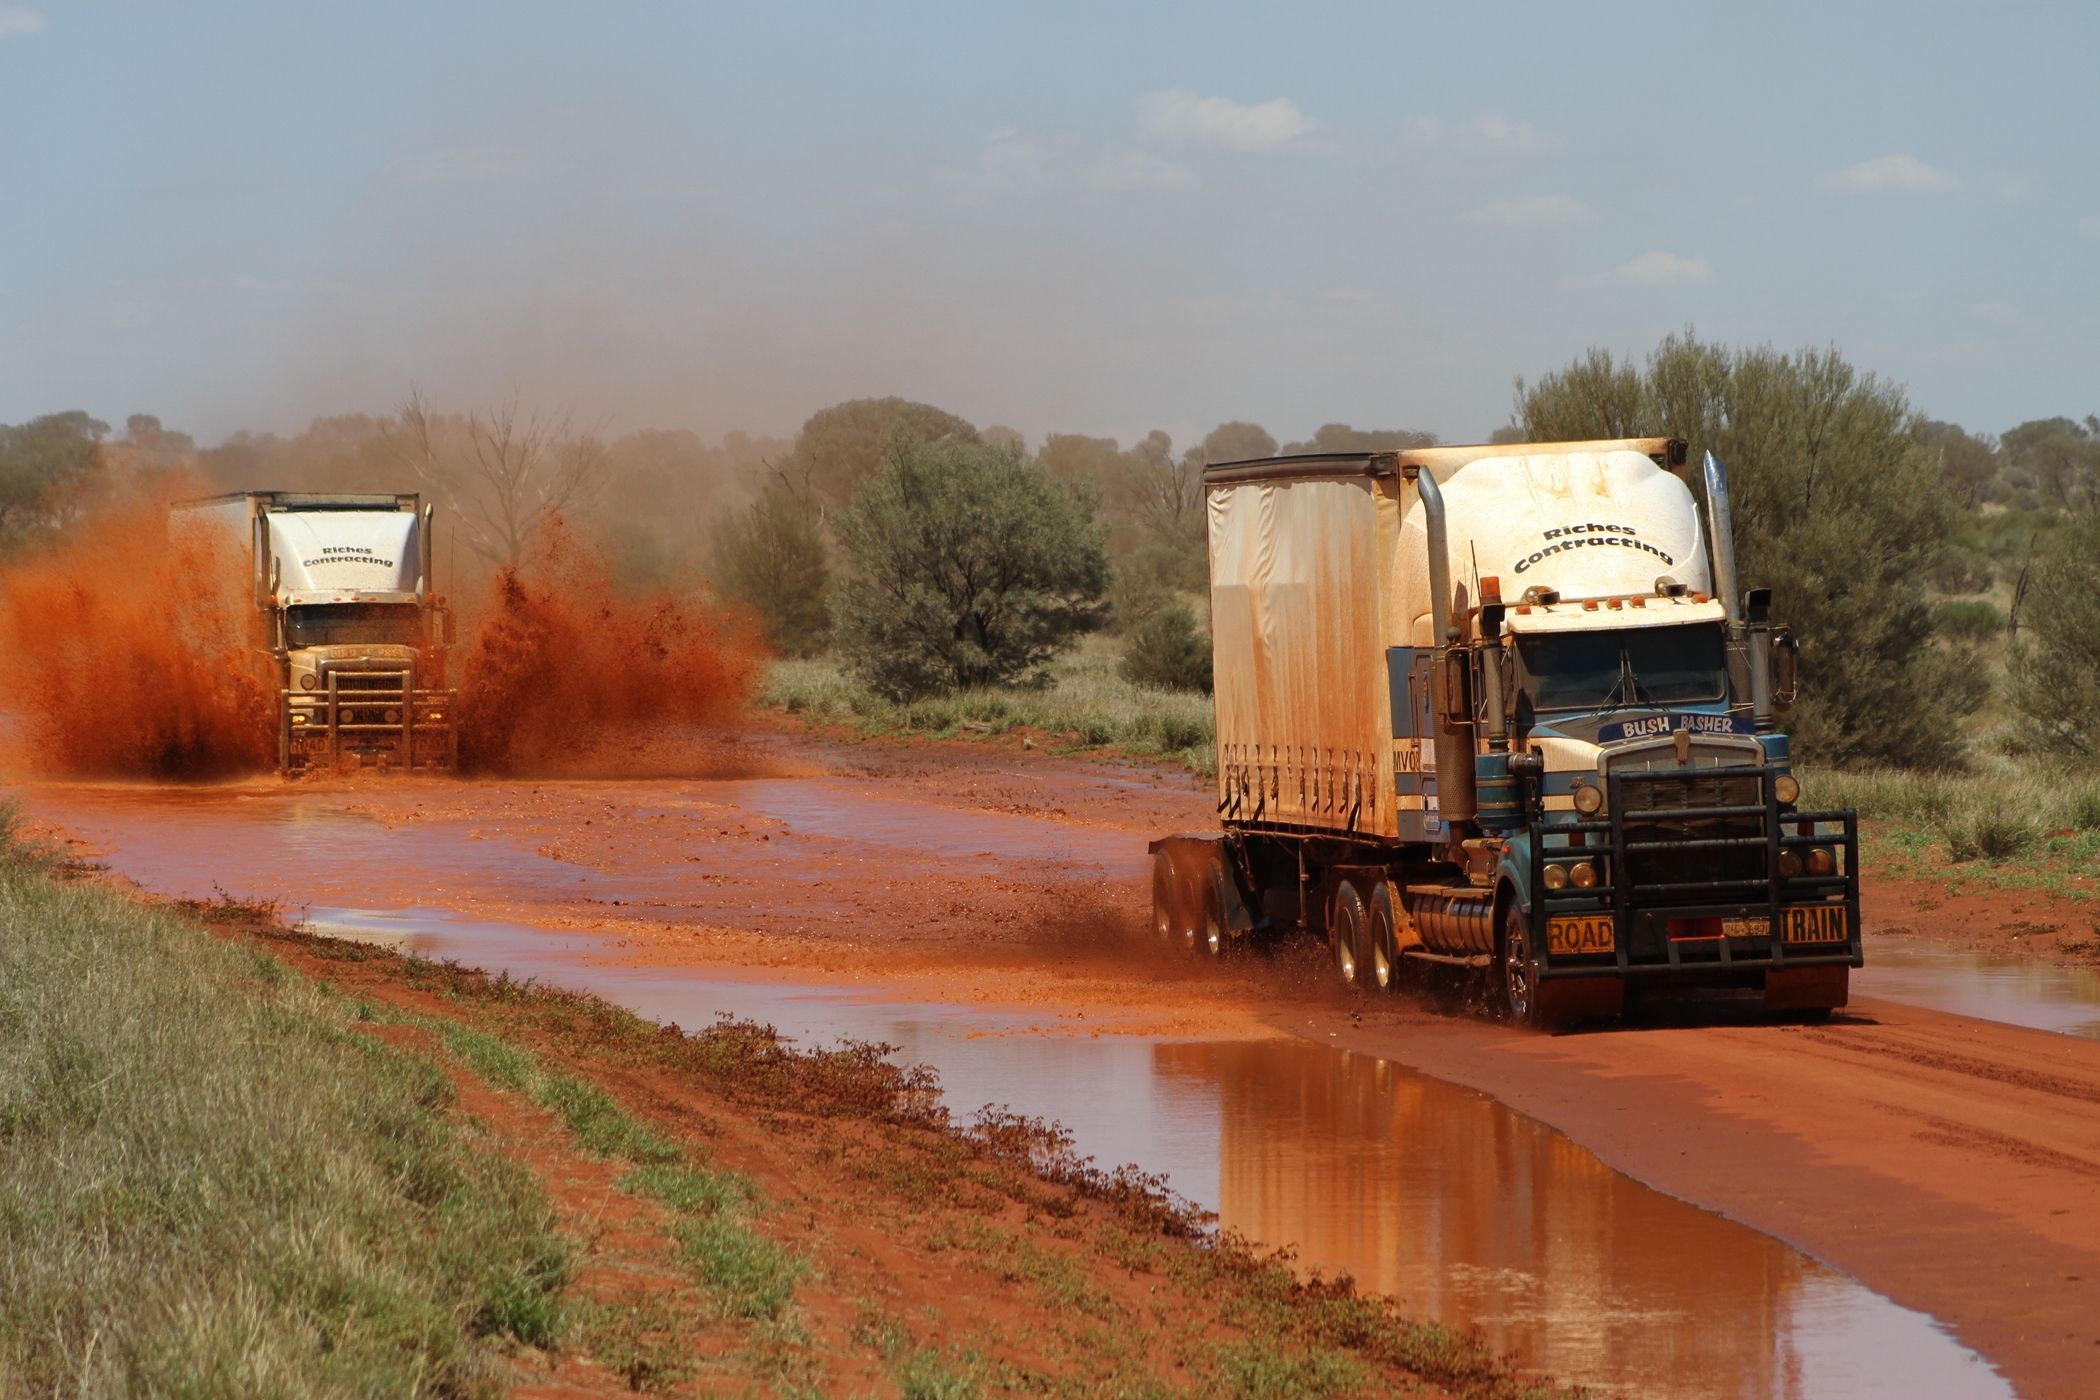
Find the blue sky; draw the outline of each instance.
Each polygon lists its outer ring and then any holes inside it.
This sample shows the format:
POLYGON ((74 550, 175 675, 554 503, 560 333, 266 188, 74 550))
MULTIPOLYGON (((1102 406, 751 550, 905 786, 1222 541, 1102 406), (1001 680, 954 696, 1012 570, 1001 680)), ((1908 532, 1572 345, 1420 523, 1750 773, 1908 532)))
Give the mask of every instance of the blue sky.
POLYGON ((1823 344, 1904 385, 1922 410, 1988 432, 2037 416, 2100 412, 2100 10, 2069 5, 1549 6, 909 5, 74 3, 0 0, 0 422, 78 406, 110 419, 145 410, 209 439, 241 427, 293 430, 316 413, 390 409, 416 384, 448 408, 516 391, 609 425, 788 432, 817 406, 895 392, 1025 431, 1195 435, 1226 417, 1254 418, 1285 438, 1333 420, 1478 438, 1507 418, 1513 377, 1550 371, 1593 344, 1640 352, 1684 325, 1723 343, 1823 344))

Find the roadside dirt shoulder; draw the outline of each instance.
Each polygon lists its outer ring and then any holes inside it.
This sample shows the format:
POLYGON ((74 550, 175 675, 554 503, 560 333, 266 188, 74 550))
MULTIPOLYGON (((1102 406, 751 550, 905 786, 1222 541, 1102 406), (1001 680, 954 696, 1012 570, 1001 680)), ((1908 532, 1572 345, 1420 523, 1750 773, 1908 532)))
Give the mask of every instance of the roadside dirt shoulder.
POLYGON ((453 1067, 461 1110, 547 1183, 565 1228, 581 1246, 566 1341, 518 1360, 519 1394, 712 1393, 767 1387, 802 1393, 939 1394, 1075 1389, 1087 1393, 1423 1394, 1490 1398, 1560 1394, 1448 1329, 1415 1323, 1345 1284, 1295 1280, 1284 1264, 1212 1236, 1204 1219, 1140 1176, 1102 1172, 1071 1156, 1055 1129, 1029 1120, 997 1119, 958 1128, 937 1105, 927 1072, 898 1069, 868 1051, 794 1052, 757 1026, 725 1024, 690 1034, 645 1023, 602 1002, 289 932, 233 908, 201 909, 222 936, 252 941, 296 970, 382 1009, 374 1034, 457 1050, 449 1026, 480 1037, 482 1060, 523 1056, 577 1086, 526 1097, 453 1067), (697 1222, 648 1200, 651 1154, 620 1155, 635 1138, 674 1144, 713 1191, 749 1191, 792 1296, 767 1308, 744 1303, 738 1259, 697 1222), (615 1106, 576 1111, 595 1092, 615 1106), (643 1126, 612 1132, 607 1124, 629 1115, 643 1126))

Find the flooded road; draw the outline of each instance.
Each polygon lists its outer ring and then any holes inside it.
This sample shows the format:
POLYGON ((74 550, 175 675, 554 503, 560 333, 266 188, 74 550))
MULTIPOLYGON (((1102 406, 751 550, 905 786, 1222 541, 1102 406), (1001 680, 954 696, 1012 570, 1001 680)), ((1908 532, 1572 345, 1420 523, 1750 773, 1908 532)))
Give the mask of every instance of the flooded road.
POLYGON ((1353 1277, 1419 1316, 1474 1327, 1527 1365, 1607 1394, 1695 1397, 2004 1397, 2014 1393, 2001 1377, 1921 1314, 1904 1309, 1776 1240, 1640 1185, 1560 1134, 1481 1095, 1377 1058, 1295 1040, 1184 1042, 1123 1036, 1075 1037, 996 1009, 899 1003, 841 989, 607 967, 599 938, 461 920, 438 910, 313 910, 307 927, 598 993, 652 1019, 697 1026, 724 1012, 766 1021, 801 1040, 825 1043, 844 1035, 896 1045, 899 1060, 936 1065, 952 1112, 997 1104, 1062 1122, 1101 1164, 1138 1163, 1254 1241, 1294 1248, 1300 1268, 1353 1277))
MULTIPOLYGON (((288 919, 602 994, 647 1016, 693 1025, 721 1010, 772 1021, 790 1035, 879 1039, 937 1067, 959 1112, 990 1102, 1061 1120, 1101 1162, 1136 1161, 1256 1240, 1295 1247, 1302 1268, 1349 1273, 1422 1315, 1477 1326, 1532 1365, 1613 1393, 1728 1396, 2012 1394, 1979 1350, 2031 1395, 2077 1394, 2095 1351, 2083 1279, 2100 1277, 2088 1223, 2100 1215, 2100 1072, 2067 1076, 2020 1036, 2081 1047, 2088 1039, 1895 1016, 1872 998, 1828 1028, 1659 1026, 1546 1039, 1388 999, 1349 998, 1289 958, 1195 967, 1114 942, 1079 948, 1102 921, 1142 925, 1144 836, 1206 824, 1204 795, 1117 769, 953 767, 921 757, 895 771, 681 780, 151 789, 73 784, 25 789, 26 812, 83 840, 82 852, 156 893, 280 900, 288 919), (1088 1036, 1101 1023, 1154 1033, 1088 1036)), ((1949 997, 1955 1009, 2078 1033, 2082 983, 1915 961, 1933 950, 1904 943, 1872 996, 1949 997)))
POLYGON ((1853 974, 1857 994, 1923 1006, 1959 1015, 2089 1038, 2100 1038, 2100 972, 1941 946, 1925 941, 1880 942, 1873 947, 1868 966, 1853 974))

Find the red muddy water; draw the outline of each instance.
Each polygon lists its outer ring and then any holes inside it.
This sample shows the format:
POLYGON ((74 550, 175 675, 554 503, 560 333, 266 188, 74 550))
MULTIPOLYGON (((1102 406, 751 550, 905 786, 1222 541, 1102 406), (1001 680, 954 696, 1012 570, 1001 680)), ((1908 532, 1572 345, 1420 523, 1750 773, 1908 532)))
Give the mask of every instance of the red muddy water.
POLYGON ((995 1100, 1067 1120, 1089 1152, 1162 1170, 1251 1236, 1298 1247, 1307 1266, 1349 1270, 1431 1316, 1478 1323, 1540 1367, 1620 1393, 1701 1395, 2006 1394, 2005 1383, 1921 1315, 1929 1311, 1984 1339, 2026 1394, 2070 1394, 2094 1339, 2072 1335, 2085 1252, 2064 1232, 2096 1145, 2073 1065, 2044 1078, 2020 1032, 1872 1006, 1810 1036, 1741 1019, 1546 1040, 1430 1009, 1342 996, 1311 947, 1220 966, 1162 957, 1144 930, 1145 835, 1203 825, 1210 800, 1185 779, 1141 768, 930 746, 839 748, 761 733, 718 746, 720 780, 247 782, 200 789, 45 784, 24 791, 25 806, 152 890, 280 898, 343 931, 403 938, 430 954, 597 990, 648 1014, 692 1024, 730 1008, 816 1034, 876 1034, 939 1066, 959 1107, 995 1100), (1586 1150, 1593 1131, 1613 1162, 1860 1268, 1901 1307, 1770 1238, 1651 1192, 1586 1150), (1793 1101, 1816 1103, 1810 1162, 1728 1173, 1736 1142, 1795 1142, 1793 1101), (1879 1215, 1921 1188, 1961 1191, 1960 1202, 1860 1238, 1849 1215, 1879 1215), (1935 1126, 1922 1147, 1891 1117, 1919 1094, 1994 1136, 1935 1126), (1981 1249, 1995 1273, 1968 1289, 1946 1261, 1981 1249), (1918 1038, 1967 1046, 1962 1060, 1907 1061, 1918 1038), (2015 1297, 1991 1280, 2006 1271, 2058 1282, 2015 1297), (1413 1072, 1436 1059, 1495 1098, 1413 1072), (2036 1143, 2013 1197, 1987 1188, 2036 1143), (1987 1225, 1974 1203, 2001 1200, 2018 1214, 1987 1225), (1573 1141, 1497 1100, 1579 1129, 1573 1141))

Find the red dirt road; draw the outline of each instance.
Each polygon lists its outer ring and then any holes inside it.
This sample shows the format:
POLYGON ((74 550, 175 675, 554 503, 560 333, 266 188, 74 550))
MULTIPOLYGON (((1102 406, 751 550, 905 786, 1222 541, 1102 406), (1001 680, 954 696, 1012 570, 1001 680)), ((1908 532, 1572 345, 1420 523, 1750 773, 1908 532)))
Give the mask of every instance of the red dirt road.
MULTIPOLYGON (((1301 948, 1214 968, 1167 963, 1142 940, 1145 836, 1212 825, 1211 800, 1185 775, 962 745, 840 746, 776 735, 720 757, 713 780, 256 785, 183 791, 45 786, 22 793, 28 816, 120 853, 120 867, 149 888, 179 893, 283 894, 324 906, 438 906, 474 917, 597 932, 618 961, 769 968, 802 981, 882 982, 914 998, 1026 1003, 1059 1013, 1075 1028, 1206 1036, 1291 1033, 1364 1050, 1486 1091, 1563 1131, 1632 1176, 1783 1238, 1946 1325, 2031 1397, 2092 1395, 2100 1364, 2100 1043, 1866 1000, 1824 1027, 1776 1026, 1724 1012, 1659 1014, 1623 1027, 1547 1039, 1400 998, 1377 1001, 1327 986, 1323 959, 1301 948), (239 823, 260 819, 312 830, 308 844, 260 857, 238 837, 239 823)), ((1933 912, 1908 908, 1900 922, 1931 937, 1933 912)), ((1868 908, 1869 961, 1885 908, 1876 896, 1868 908)))

